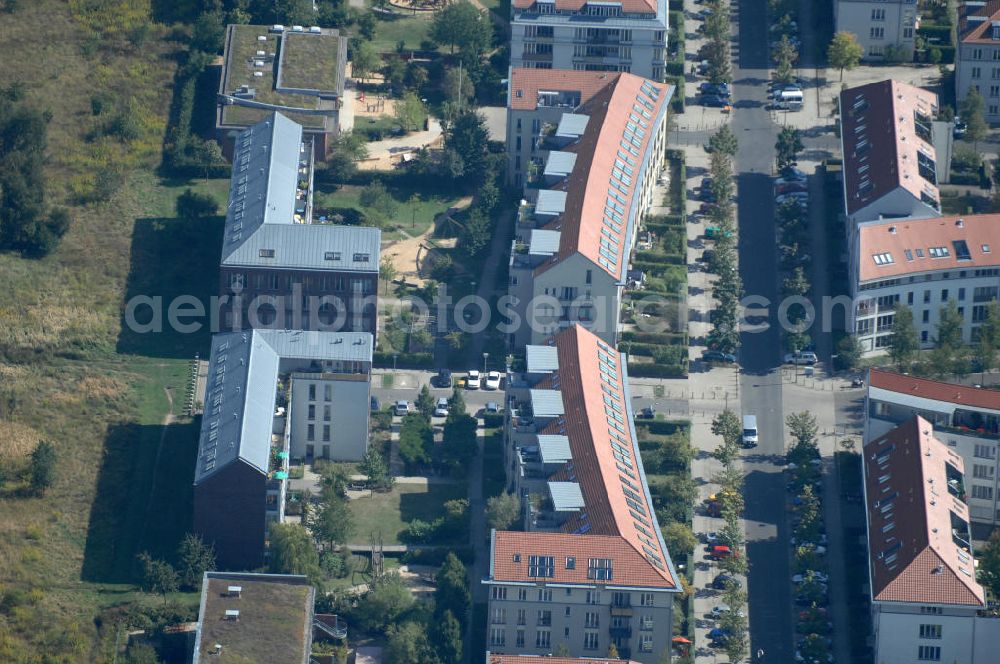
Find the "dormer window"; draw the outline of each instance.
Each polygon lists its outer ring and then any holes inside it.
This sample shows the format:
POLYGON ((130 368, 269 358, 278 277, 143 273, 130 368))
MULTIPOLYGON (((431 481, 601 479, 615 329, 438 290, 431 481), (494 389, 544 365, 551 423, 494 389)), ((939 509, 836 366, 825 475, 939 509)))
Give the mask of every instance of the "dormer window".
POLYGON ((324 260, 337 261, 341 260, 341 252, 326 251, 324 255, 324 260))
POLYGON ((362 262, 366 263, 370 261, 370 254, 366 253, 355 253, 353 256, 353 262, 362 262))
POLYGON ((275 249, 259 249, 259 257, 264 258, 273 258, 275 255, 275 249))

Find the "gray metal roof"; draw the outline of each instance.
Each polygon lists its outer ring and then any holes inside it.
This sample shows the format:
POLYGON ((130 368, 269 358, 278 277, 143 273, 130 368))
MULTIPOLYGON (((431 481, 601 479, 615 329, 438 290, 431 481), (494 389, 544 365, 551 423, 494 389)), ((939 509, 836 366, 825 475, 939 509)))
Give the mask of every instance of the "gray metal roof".
POLYGON ((565 410, 561 392, 558 390, 544 389, 530 389, 530 396, 533 412, 536 417, 557 417, 565 414, 565 410))
POLYGON ((554 216, 564 213, 567 196, 567 192, 547 189, 543 189, 538 191, 535 208, 536 215, 545 215, 554 216))
POLYGON ((530 345, 526 345, 526 367, 528 373, 550 373, 558 370, 559 366, 558 359, 558 352, 556 346, 530 345))
POLYGON ((234 266, 320 269, 377 272, 381 237, 379 229, 321 224, 297 223, 293 217, 301 204, 295 199, 298 181, 305 178, 299 171, 308 164, 308 156, 302 145, 302 127, 282 114, 276 113, 243 131, 236 140, 229 199, 223 242, 221 265, 234 266), (368 261, 353 259, 368 254, 368 261), (333 261, 334 252, 341 256, 333 261))
POLYGON ((369 333, 344 333, 285 330, 250 330, 213 335, 212 343, 194 484, 199 484, 233 462, 242 460, 263 473, 267 473, 271 446, 271 435, 279 371, 294 370, 288 364, 295 360, 306 362, 318 359, 371 361, 373 340, 369 333))
POLYGON ((558 252, 561 235, 560 231, 536 229, 531 232, 529 247, 529 254, 550 256, 558 252))
POLYGON ((381 232, 378 228, 328 225, 324 224, 271 224, 260 227, 252 237, 235 250, 223 261, 223 265, 235 265, 252 267, 307 268, 365 272, 378 272, 381 232), (260 257, 261 249, 273 250, 274 257, 260 257))
POLYGON ((575 138, 583 135, 586 129, 589 119, 588 115, 572 113, 563 113, 558 124, 556 132, 556 136, 566 138, 575 138))
POLYGON ((543 174, 546 176, 559 177, 567 177, 572 171, 577 159, 577 154, 572 152, 558 151, 551 151, 548 156, 543 174))
POLYGON ((351 332, 333 332, 290 330, 257 330, 256 333, 261 336, 282 359, 305 360, 322 360, 371 362, 373 355, 373 335, 369 333, 351 332))
POLYGON ((547 482, 548 489, 553 506, 553 510, 558 512, 575 511, 583 509, 585 505, 579 483, 573 482, 547 482))
POLYGON ((543 463, 550 464, 552 463, 559 464, 572 460, 572 455, 568 437, 567 435, 541 434, 537 436, 540 456, 543 463))

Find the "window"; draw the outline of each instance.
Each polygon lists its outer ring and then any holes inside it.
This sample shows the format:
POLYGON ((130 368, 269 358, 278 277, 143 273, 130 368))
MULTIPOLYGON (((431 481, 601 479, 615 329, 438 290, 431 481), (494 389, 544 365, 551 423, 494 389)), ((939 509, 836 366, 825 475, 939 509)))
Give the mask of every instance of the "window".
POLYGON ((588 604, 595 605, 600 603, 600 591, 596 591, 588 590, 586 594, 586 603, 588 604))
POLYGON ((505 629, 501 627, 491 628, 490 637, 490 642, 491 646, 498 646, 500 647, 505 646, 505 629))
POLYGON ((315 404, 308 404, 308 410, 307 419, 311 420, 315 420, 316 418, 315 416, 316 408, 315 404))
POLYGON ((612 563, 611 559, 595 558, 588 559, 588 579, 599 580, 612 580, 612 563))
POLYGON ((941 648, 936 646, 918 646, 918 659, 922 661, 940 661, 941 648))
POLYGON ((552 622, 552 614, 551 610, 539 610, 537 613, 537 625, 542 626, 551 626, 552 622))
POLYGON ((914 293, 911 291, 907 293, 907 305, 913 305, 914 301, 914 293))
POLYGON ((614 607, 624 608, 631 606, 630 597, 629 593, 625 592, 613 592, 613 599, 612 603, 614 607))
POLYGON ((341 260, 341 252, 328 251, 324 253, 324 260, 337 261, 341 260))
POLYGON ((1000 97, 1000 85, 989 85, 989 97, 1000 97))
POLYGON ((330 425, 324 423, 323 428, 323 442, 330 442, 330 425))
POLYGON ((653 636, 650 634, 640 634, 639 648, 641 652, 652 652, 653 648, 653 636))
POLYGON ((914 31, 913 27, 904 27, 903 30, 902 37, 905 41, 913 38, 914 31))
POLYGON ((523 648, 525 643, 525 631, 520 629, 516 630, 516 647, 523 648))
POLYGON ((507 600, 507 587, 493 586, 491 590, 491 599, 496 600, 507 600))
POLYGON ((370 254, 366 253, 355 253, 353 256, 353 262, 364 262, 366 263, 370 261, 370 254))
POLYGON ((315 424, 307 424, 307 441, 315 441, 315 424))
POLYGON ((491 624, 506 624, 506 608, 494 608, 491 613, 491 624))
POLYGON ((971 59, 976 60, 983 60, 983 49, 979 48, 976 48, 971 50, 971 59))
POLYGON ((919 634, 920 638, 929 639, 941 639, 942 635, 942 625, 938 624, 921 624, 919 627, 919 634))
POLYGON ((554 556, 546 556, 530 555, 529 560, 528 576, 537 577, 550 578, 554 576, 554 556))
POLYGON ((982 78, 981 77, 981 68, 979 67, 972 67, 971 70, 971 78, 976 79, 982 78))
POLYGON ((973 466, 973 477, 979 479, 993 479, 995 472, 995 468, 989 465, 975 464, 973 466))
POLYGON ((931 615, 941 615, 943 612, 943 608, 936 606, 920 606, 920 614, 931 615))
POLYGON ((974 454, 975 458, 996 459, 996 449, 994 445, 976 444, 974 450, 974 454))
POLYGON ((885 21, 885 9, 873 9, 871 15, 871 21, 885 21))
POLYGON ((941 299, 942 303, 947 301, 949 296, 949 292, 948 289, 942 289, 941 292, 941 299))
POLYGON ((972 497, 977 499, 988 500, 993 500, 993 487, 989 486, 973 484, 972 487, 972 497))
POLYGON ((548 630, 539 630, 536 634, 536 648, 549 648, 551 645, 551 632, 548 630))
POLYGON ((331 420, 331 405, 324 405, 323 410, 323 420, 327 422, 331 420))
POLYGON ((316 384, 309 384, 308 391, 308 398, 311 402, 316 400, 316 384))
POLYGON ((589 611, 585 613, 585 627, 590 628, 597 628, 601 625, 599 623, 600 613, 598 612, 593 612, 589 611))
POLYGON ((965 299, 966 289, 964 288, 959 288, 958 291, 958 300, 960 301, 964 301, 965 299))
POLYGON ((884 34, 885 30, 884 27, 871 27, 870 30, 870 38, 872 39, 879 40, 884 39, 884 34))
POLYGON ((526 601, 527 599, 527 589, 523 588, 519 588, 518 591, 518 600, 521 601, 526 601))
POLYGON ((640 605, 646 607, 650 607, 654 605, 654 594, 650 592, 645 592, 640 594, 640 605))
POLYGON ((589 631, 585 633, 583 647, 584 650, 597 650, 599 646, 599 634, 596 632, 589 631))
POLYGON ((275 249, 259 249, 259 257, 264 258, 273 258, 275 255, 275 249))
POLYGON ((552 602, 552 589, 539 588, 537 595, 537 601, 542 602, 552 602))
POLYGON ((922 313, 922 322, 925 323, 929 323, 929 310, 923 310, 922 313))
POLYGON ((640 619, 640 631, 652 631, 654 624, 653 617, 650 615, 643 615, 640 619))

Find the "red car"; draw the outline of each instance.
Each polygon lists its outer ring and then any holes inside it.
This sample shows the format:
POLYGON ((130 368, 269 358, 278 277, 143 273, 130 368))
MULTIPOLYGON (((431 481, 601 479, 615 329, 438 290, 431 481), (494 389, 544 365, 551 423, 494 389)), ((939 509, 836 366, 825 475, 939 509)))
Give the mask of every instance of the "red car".
POLYGON ((709 557, 715 560, 720 560, 728 558, 733 554, 729 546, 721 545, 714 545, 709 550, 709 557))

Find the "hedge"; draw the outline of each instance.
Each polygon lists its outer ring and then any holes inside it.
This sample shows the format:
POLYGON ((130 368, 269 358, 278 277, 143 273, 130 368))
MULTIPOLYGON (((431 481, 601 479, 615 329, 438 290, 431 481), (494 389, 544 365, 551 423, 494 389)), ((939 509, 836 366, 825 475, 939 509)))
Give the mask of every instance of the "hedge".
POLYGON ((684 89, 685 83, 685 79, 684 75, 669 75, 665 77, 667 83, 673 85, 677 88, 671 101, 671 110, 675 113, 683 113, 685 109, 685 93, 684 89))
POLYGON ((503 426, 504 422, 504 415, 497 413, 488 413, 483 415, 484 428, 499 428, 503 426))
POLYGON ((652 363, 634 363, 630 362, 627 366, 630 377, 652 377, 663 378, 686 377, 687 373, 686 367, 682 366, 671 366, 652 363))
POLYGON ((643 260, 633 260, 632 268, 645 272, 652 276, 660 276, 667 273, 669 267, 675 267, 683 265, 685 261, 681 260, 674 262, 667 262, 643 260))
POLYGON ((391 368, 394 364, 394 355, 396 368, 413 368, 426 369, 433 368, 434 363, 432 353, 399 353, 375 352, 373 358, 373 365, 382 368, 391 368))
POLYGON ((928 48, 932 46, 942 47, 951 44, 951 37, 952 31, 951 27, 946 25, 922 24, 920 28, 917 30, 917 34, 924 37, 927 41, 928 48))
POLYGON ((626 331, 621 334, 621 341, 626 342, 665 345, 682 345, 687 343, 687 337, 686 333, 655 333, 626 331))
POLYGON ((682 420, 677 421, 648 420, 644 419, 635 421, 636 428, 643 428, 647 430, 649 434, 660 435, 671 435, 680 430, 690 429, 690 422, 682 420))
POLYGON ((437 548, 422 548, 418 547, 410 548, 401 556, 400 561, 405 564, 419 564, 433 566, 441 566, 449 553, 455 553, 459 560, 467 565, 471 564, 475 559, 474 550, 467 546, 450 546, 437 548))
POLYGON ((214 56, 200 51, 191 51, 188 55, 186 61, 178 68, 175 79, 175 91, 170 114, 170 125, 164 145, 163 166, 170 174, 185 177, 229 177, 231 173, 231 166, 224 160, 208 167, 192 158, 188 153, 192 136, 192 120, 198 80, 214 56))
POLYGON ((673 265, 682 265, 686 263, 686 258, 673 254, 669 254, 659 251, 638 251, 635 255, 635 262, 643 262, 673 265))

